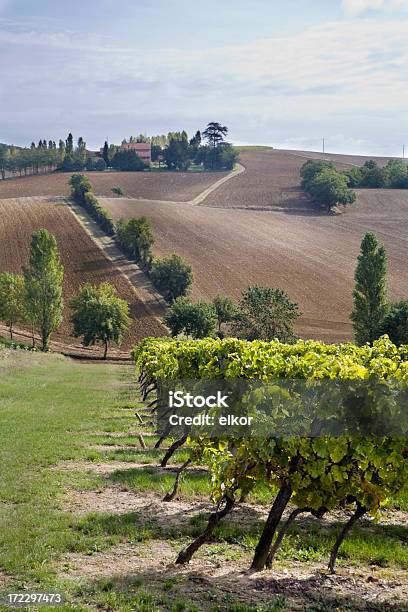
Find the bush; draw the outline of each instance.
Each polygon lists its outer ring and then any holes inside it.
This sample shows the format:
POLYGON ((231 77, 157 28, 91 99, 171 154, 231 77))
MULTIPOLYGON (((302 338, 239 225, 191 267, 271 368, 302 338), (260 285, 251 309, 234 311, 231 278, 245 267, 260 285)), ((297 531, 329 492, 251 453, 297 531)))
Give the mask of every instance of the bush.
POLYGON ((154 260, 150 274, 152 282, 155 286, 165 297, 169 301, 173 301, 178 297, 186 295, 193 281, 193 273, 190 265, 179 256, 174 253, 169 256, 154 260))
POLYGON ((111 164, 114 169, 122 171, 142 171, 147 168, 146 164, 144 163, 134 150, 118 150, 112 159, 111 164))
POLYGON ((388 335, 390 339, 395 345, 400 346, 404 344, 408 344, 408 300, 404 300, 394 303, 389 306, 389 310, 384 320, 382 328, 382 333, 388 335))
POLYGON ((301 168, 300 172, 302 188, 307 191, 310 184, 320 172, 324 170, 329 169, 335 170, 334 164, 318 160, 309 160, 301 168))
POLYGON ((301 169, 300 174, 302 178, 302 187, 315 203, 321 207, 330 210, 338 204, 344 204, 353 203, 356 198, 356 194, 348 187, 350 179, 349 175, 337 171, 333 165, 317 160, 310 160, 305 163, 301 169))
POLYGON ((195 303, 190 302, 186 297, 179 297, 174 302, 165 318, 165 322, 170 329, 173 336, 183 333, 196 339, 213 336, 217 325, 217 316, 213 305, 201 300, 195 303))

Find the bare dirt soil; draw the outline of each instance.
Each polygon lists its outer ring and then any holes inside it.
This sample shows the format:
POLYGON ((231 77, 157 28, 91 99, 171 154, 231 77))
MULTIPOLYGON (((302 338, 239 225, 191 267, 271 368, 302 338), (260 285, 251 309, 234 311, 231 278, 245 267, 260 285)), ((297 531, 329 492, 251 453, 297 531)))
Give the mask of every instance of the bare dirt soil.
POLYGON ((63 199, 31 197, 14 199, 0 200, 0 271, 7 271, 19 273, 27 261, 32 232, 44 227, 56 236, 65 274, 63 287, 65 302, 63 323, 53 338, 62 342, 79 344, 80 340, 73 338, 69 315, 68 301, 84 282, 98 283, 108 281, 116 287, 120 296, 129 302, 132 324, 124 339, 122 349, 128 349, 138 340, 148 335, 164 335, 165 329, 156 319, 152 317, 147 305, 142 301, 129 281, 112 263, 97 246, 81 226, 63 199))
MULTIPOLYGON (((112 187, 120 186, 127 197, 139 198, 179 201, 189 201, 195 197, 216 181, 229 173, 222 172, 197 173, 189 172, 107 172, 101 173, 83 171, 90 179, 96 195, 112 196, 112 187)), ((58 196, 71 194, 68 183, 71 173, 53 173, 20 178, 20 177, 0 181, 0 199, 30 196, 58 196)))
POLYGON ((246 151, 240 155, 247 172, 234 177, 214 192, 197 208, 187 204, 125 199, 103 199, 102 203, 115 218, 145 215, 152 221, 156 238, 155 251, 159 255, 177 252, 191 263, 195 276, 192 297, 208 299, 221 292, 237 298, 248 285, 256 283, 283 288, 298 303, 303 314, 296 327, 301 337, 343 342, 352 338, 350 319, 355 266, 361 240, 365 232, 374 231, 387 248, 389 256, 389 287, 391 300, 406 297, 408 270, 406 259, 408 237, 408 190, 359 190, 357 202, 342 215, 328 215, 315 210, 301 192, 299 184, 299 170, 305 159, 288 153, 272 151, 246 151))

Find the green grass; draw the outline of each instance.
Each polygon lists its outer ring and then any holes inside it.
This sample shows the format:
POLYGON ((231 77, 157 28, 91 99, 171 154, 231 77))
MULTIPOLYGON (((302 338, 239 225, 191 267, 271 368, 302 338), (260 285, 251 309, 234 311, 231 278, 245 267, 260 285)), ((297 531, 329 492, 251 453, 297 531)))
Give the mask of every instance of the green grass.
POLYGON ((0 504, 0 565, 7 573, 24 576, 29 579, 45 579, 49 574, 48 564, 64 551, 85 549, 90 544, 80 539, 78 532, 71 530, 71 517, 60 510, 61 481, 66 479, 66 475, 53 471, 52 466, 64 460, 82 458, 84 441, 80 435, 73 435, 69 432, 78 429, 91 429, 99 426, 100 416, 114 394, 118 366, 76 364, 60 356, 37 354, 22 354, 19 350, 8 361, 8 368, 2 376, 0 391, 0 457, 1 473, 0 504))
MULTIPOLYGON (((181 576, 152 576, 149 567, 139 575, 105 580, 65 580, 54 573, 66 552, 79 552, 85 557, 119 543, 148 547, 149 541, 165 539, 174 549, 174 554, 200 533, 205 526, 208 514, 186 515, 182 509, 176 511, 171 522, 162 521, 150 504, 148 494, 155 494, 159 498, 172 489, 175 472, 157 467, 164 450, 152 448, 158 436, 146 437, 149 448, 142 451, 136 436, 128 433, 139 429, 133 410, 121 410, 127 406, 141 408, 133 389, 122 385, 133 375, 130 367, 102 363, 86 365, 55 355, 0 349, 0 569, 11 576, 13 588, 56 587, 65 589, 69 603, 60 610, 187 610, 227 610, 238 612, 284 610, 285 599, 272 598, 270 605, 249 606, 238 602, 218 585, 185 597, 181 576), (133 492, 140 498, 146 497, 146 507, 127 513, 94 512, 81 517, 71 515, 64 510, 63 499, 66 491, 97 491, 113 485, 133 492), (145 463, 143 468, 118 469, 106 477, 92 472, 92 464, 115 461, 145 463), (80 469, 69 470, 58 464, 68 460, 81 461, 80 469), (109 432, 122 432, 124 436, 111 436, 109 432), (95 445, 105 445, 107 449, 91 448, 95 445), (124 448, 108 448, 113 444, 124 448), (99 436, 91 432, 105 432, 99 436)), ((363 520, 352 532, 340 550, 339 563, 362 567, 373 566, 408 570, 408 527, 394 525, 382 525, 363 520)), ((217 562, 239 561, 245 567, 262 530, 259 508, 240 507, 231 520, 219 524, 208 544, 199 551, 198 557, 217 562)), ((280 564, 294 561, 326 563, 340 524, 331 525, 306 518, 299 521, 291 528, 277 556, 280 564)), ((210 479, 204 470, 190 470, 182 476, 179 499, 186 500, 209 501, 210 479)), ((247 501, 265 506, 272 504, 273 492, 263 485, 255 489, 247 501)), ((390 509, 408 510, 408 489, 387 503, 390 509)), ((188 456, 187 449, 179 449, 170 462, 181 464, 188 456)))
MULTIPOLYGON (((116 470, 110 477, 113 482, 121 484, 123 488, 140 493, 147 492, 155 492, 162 496, 173 488, 175 473, 168 469, 164 472, 162 468, 154 467, 146 467, 141 469, 136 469, 116 470)), ((184 473, 181 477, 178 497, 186 499, 196 498, 207 499, 209 498, 211 487, 210 480, 206 471, 190 471, 184 473)))

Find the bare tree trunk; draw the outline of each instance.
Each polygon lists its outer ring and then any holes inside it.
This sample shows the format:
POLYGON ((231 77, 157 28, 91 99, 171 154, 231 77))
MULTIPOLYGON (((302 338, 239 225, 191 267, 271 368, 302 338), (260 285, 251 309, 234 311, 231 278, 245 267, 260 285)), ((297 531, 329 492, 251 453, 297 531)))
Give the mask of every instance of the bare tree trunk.
POLYGON ((173 455, 175 451, 185 443, 187 439, 188 435, 186 432, 181 438, 174 442, 166 452, 161 462, 161 467, 166 467, 169 460, 173 455))
POLYGON ((335 572, 335 567, 339 549, 344 540, 354 525, 366 512, 366 508, 362 506, 358 501, 357 503, 357 507, 354 513, 343 527, 339 534, 337 538, 334 546, 331 553, 329 564, 329 570, 333 575, 335 572))
POLYGON ((105 361, 107 357, 108 347, 108 341, 105 337, 104 342, 104 353, 103 358, 105 361))
POLYGON ((194 554, 203 544, 207 542, 215 528, 221 520, 223 518, 229 513, 230 513, 234 505, 235 501, 233 498, 227 497, 225 501, 225 506, 223 510, 211 513, 205 530, 185 549, 180 552, 176 560, 176 564, 184 564, 189 562, 194 554))
POLYGON ((256 571, 260 571, 264 569, 272 542, 284 511, 292 495, 292 487, 288 484, 284 484, 279 491, 272 506, 259 541, 255 550, 255 554, 250 568, 256 571))
POLYGON ((179 483, 182 472, 186 469, 191 462, 191 458, 189 458, 177 471, 175 480, 173 488, 171 492, 166 493, 165 498, 164 496, 163 501, 172 501, 176 495, 178 491, 179 483))
POLYGON ((279 531, 277 537, 274 542, 269 552, 266 563, 266 567, 269 569, 271 568, 275 556, 281 544, 283 539, 287 532, 289 528, 298 515, 309 510, 306 509, 296 508, 290 515, 284 524, 279 531))

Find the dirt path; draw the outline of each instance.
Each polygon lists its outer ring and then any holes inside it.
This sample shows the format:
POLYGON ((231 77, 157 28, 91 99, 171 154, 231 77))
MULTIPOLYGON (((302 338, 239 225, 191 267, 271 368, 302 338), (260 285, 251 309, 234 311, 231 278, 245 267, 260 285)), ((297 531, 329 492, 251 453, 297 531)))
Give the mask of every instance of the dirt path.
POLYGON ((212 193, 225 183, 241 173, 245 172, 245 167, 238 163, 232 171, 231 173, 217 181, 193 199, 186 203, 196 206, 200 204, 212 193))
POLYGON ((102 251, 118 270, 131 284, 138 298, 143 301, 150 314, 163 325, 162 319, 166 311, 166 303, 159 293, 155 290, 153 286, 146 276, 136 263, 129 261, 120 251, 112 237, 108 237, 99 227, 95 221, 78 205, 72 201, 67 199, 68 204, 72 213, 84 230, 102 251))

